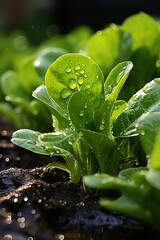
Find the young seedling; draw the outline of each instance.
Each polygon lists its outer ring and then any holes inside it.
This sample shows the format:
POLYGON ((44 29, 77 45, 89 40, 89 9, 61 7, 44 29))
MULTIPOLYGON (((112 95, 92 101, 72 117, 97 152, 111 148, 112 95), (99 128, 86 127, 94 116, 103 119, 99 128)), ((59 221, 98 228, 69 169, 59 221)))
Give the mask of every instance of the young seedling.
POLYGON ((29 150, 42 154, 61 156, 64 158, 66 164, 55 162, 51 163, 50 166, 63 168, 71 173, 71 181, 77 183, 83 175, 99 172, 109 173, 115 175, 123 158, 119 158, 120 152, 119 148, 116 144, 115 138, 112 132, 113 123, 126 106, 125 101, 116 101, 119 93, 133 66, 131 62, 123 62, 118 64, 111 72, 105 82, 102 71, 95 62, 89 58, 80 54, 66 54, 58 58, 48 69, 45 78, 45 85, 40 86, 33 92, 33 96, 47 105, 50 109, 53 119, 53 132, 49 133, 42 133, 26 129, 22 129, 13 133, 12 142, 29 150))

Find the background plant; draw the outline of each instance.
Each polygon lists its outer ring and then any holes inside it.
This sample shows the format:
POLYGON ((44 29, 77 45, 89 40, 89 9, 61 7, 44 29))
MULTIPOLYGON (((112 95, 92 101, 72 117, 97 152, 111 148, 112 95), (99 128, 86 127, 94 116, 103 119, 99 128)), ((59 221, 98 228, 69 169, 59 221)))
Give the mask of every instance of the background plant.
POLYGON ((1 61, 3 64, 0 70, 1 75, 0 86, 1 84, 0 92, 0 112, 8 117, 13 121, 17 128, 31 128, 41 131, 50 130, 48 127, 51 121, 49 112, 44 109, 43 104, 32 98, 32 92, 40 85, 44 82, 44 77, 47 69, 51 63, 55 61, 57 57, 67 52, 74 53, 81 53, 90 57, 96 62, 103 72, 105 80, 114 66, 123 61, 133 61, 134 68, 129 76, 128 80, 119 95, 119 98, 128 101, 132 95, 155 77, 159 77, 159 55, 160 51, 159 46, 160 36, 159 29, 159 22, 155 19, 147 14, 142 12, 129 17, 120 25, 112 24, 94 34, 90 28, 86 26, 81 26, 71 31, 67 34, 61 35, 56 34, 42 42, 39 46, 32 46, 26 37, 21 33, 15 33, 9 38, 1 35, 1 40, 5 44, 1 50, 1 61), (37 119, 41 118, 41 114, 43 119, 43 126, 38 123, 37 119), (22 95, 20 92, 23 92, 25 103, 22 99, 22 95), (8 83, 12 87, 8 92, 8 83), (20 116, 25 116, 22 120, 20 116), (16 91, 17 101, 15 98, 16 91), (16 89, 20 89, 18 93, 16 89), (46 114, 42 114, 43 110, 46 114), (13 72, 8 73, 8 70, 13 72))
POLYGON ((48 67, 52 63, 61 55, 70 51, 78 51, 89 37, 91 34, 90 28, 86 26, 82 26, 65 35, 57 35, 44 41, 38 46, 33 46, 23 34, 24 33, 15 32, 9 37, 1 34, 0 38, 2 49, 0 49, 1 61, 2 62, 0 70, 0 113, 10 119, 16 129, 23 128, 30 128, 41 131, 52 131, 52 119, 49 111, 42 102, 38 101, 32 97, 32 92, 39 86, 44 83, 44 77, 48 67), (39 121, 39 119, 43 119, 43 121, 39 121))
POLYGON ((87 42, 85 50, 88 55, 99 65, 103 72, 105 77, 106 77, 113 67, 119 62, 129 60, 133 62, 134 68, 131 73, 127 82, 124 87, 125 91, 122 91, 120 95, 123 99, 127 100, 137 91, 144 86, 144 84, 150 81, 154 78, 159 76, 159 61, 160 47, 159 43, 160 39, 160 32, 159 21, 144 12, 140 12, 140 13, 130 16, 120 25, 112 24, 92 35, 87 42))

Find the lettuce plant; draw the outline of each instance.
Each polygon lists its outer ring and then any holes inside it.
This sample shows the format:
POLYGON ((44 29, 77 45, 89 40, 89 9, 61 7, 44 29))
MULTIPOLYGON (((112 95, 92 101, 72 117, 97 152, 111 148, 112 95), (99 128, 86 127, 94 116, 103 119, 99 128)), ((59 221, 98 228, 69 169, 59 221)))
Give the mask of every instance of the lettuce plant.
POLYGON ((99 65, 103 72, 106 77, 113 67, 119 62, 129 60, 133 62, 134 68, 131 73, 127 82, 124 87, 127 91, 122 91, 120 95, 123 99, 127 100, 135 93, 147 83, 157 76, 159 76, 159 61, 160 47, 159 43, 160 39, 159 22, 151 16, 141 11, 140 13, 130 16, 124 20, 124 22, 120 25, 112 24, 101 30, 93 34, 88 40, 85 47, 85 52, 99 65))
POLYGON ((43 133, 27 129, 22 129, 18 131, 14 132, 12 139, 13 143, 40 154, 54 155, 63 157, 65 161, 64 165, 60 162, 54 162, 49 166, 63 168, 70 172, 72 181, 77 183, 82 176, 99 172, 114 175, 121 169, 131 166, 135 163, 135 154, 133 145, 137 142, 136 138, 138 134, 136 127, 145 113, 159 111, 160 88, 159 79, 156 79, 147 84, 136 94, 130 99, 128 103, 118 99, 118 95, 130 72, 133 66, 132 62, 121 62, 112 70, 105 81, 102 71, 96 63, 88 57, 78 54, 65 54, 57 59, 48 69, 45 78, 45 85, 40 86, 33 92, 33 96, 47 105, 50 109, 53 120, 53 132, 43 133))
POLYGON ((159 152, 160 138, 160 113, 155 111, 157 110, 156 106, 153 112, 149 112, 142 115, 138 122, 136 127, 141 139, 143 147, 147 155, 148 162, 146 167, 130 168, 121 171, 117 177, 115 177, 105 174, 98 174, 84 177, 84 183, 88 186, 92 188, 103 189, 114 189, 119 191, 122 193, 120 198, 111 201, 111 200, 102 199, 100 202, 100 205, 105 208, 125 214, 140 220, 148 224, 158 231, 160 230, 160 217, 158 209, 159 209, 160 195, 160 156, 159 152))
POLYGON ((53 120, 53 132, 47 133, 42 133, 24 128, 13 133, 12 142, 18 145, 37 153, 51 155, 62 156, 65 161, 65 165, 54 161, 50 166, 63 168, 70 172, 72 181, 77 183, 83 175, 99 172, 105 172, 116 175, 120 164, 125 161, 125 156, 130 157, 131 151, 125 152, 123 148, 127 141, 126 138, 122 138, 116 142, 113 132, 113 125, 116 119, 126 107, 126 102, 116 99, 133 66, 131 62, 123 62, 118 64, 110 73, 105 81, 102 71, 94 61, 84 55, 72 53, 70 54, 65 54, 57 59, 48 69, 45 78, 45 85, 40 86, 33 92, 33 96, 47 105, 50 109, 53 120))
POLYGON ((44 83, 44 76, 46 71, 50 64, 54 61, 60 56, 68 52, 64 49, 52 48, 46 48, 45 50, 39 51, 36 54, 28 56, 22 59, 20 64, 19 69, 11 70, 6 71, 0 78, 0 85, 3 96, 4 95, 0 103, 0 112, 9 118, 17 129, 22 128, 29 128, 31 127, 35 130, 43 131, 48 131, 52 130, 52 119, 49 111, 43 103, 33 98, 32 95, 33 90, 39 86, 44 83), (43 124, 37 120, 40 118, 43 118, 43 124))

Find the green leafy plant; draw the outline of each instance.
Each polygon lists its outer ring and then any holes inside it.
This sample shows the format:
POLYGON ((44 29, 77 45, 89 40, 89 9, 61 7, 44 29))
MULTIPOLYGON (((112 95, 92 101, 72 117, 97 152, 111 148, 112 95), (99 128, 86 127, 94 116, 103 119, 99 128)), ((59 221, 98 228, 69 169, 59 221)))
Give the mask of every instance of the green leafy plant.
POLYGON ((41 103, 32 97, 32 91, 37 87, 43 83, 38 77, 32 65, 34 61, 34 56, 30 56, 23 59, 19 71, 9 70, 2 75, 0 79, 0 86, 4 96, 0 103, 0 113, 9 118, 17 129, 24 127, 29 128, 31 125, 34 130, 38 129, 42 131, 52 129, 47 127, 48 123, 52 124, 52 119, 51 119, 49 110, 41 103), (43 119, 43 125, 38 121, 39 117, 43 119))
POLYGON ((22 59, 20 64, 19 69, 11 70, 6 71, 5 73, 1 75, 0 84, 3 97, 0 103, 0 112, 9 118, 15 126, 17 128, 29 128, 31 127, 35 130, 43 131, 52 130, 52 119, 49 111, 43 103, 33 98, 32 95, 33 90, 39 86, 44 83, 44 76, 50 64, 54 61, 60 56, 67 52, 67 51, 63 49, 53 48, 46 48, 45 50, 39 51, 34 55, 30 55, 22 59), (43 125, 38 119, 43 118, 43 125))
POLYGON ((105 208, 122 213, 128 215, 145 222, 152 226, 155 229, 159 231, 160 229, 159 203, 160 199, 160 156, 159 152, 160 138, 160 112, 149 112, 149 113, 142 115, 137 125, 137 131, 139 132, 143 147, 147 155, 148 162, 146 167, 130 168, 121 171, 117 177, 115 177, 105 174, 99 174, 84 177, 84 183, 88 186, 92 188, 101 189, 114 189, 119 191, 123 194, 119 198, 114 200, 114 201, 103 199, 100 201, 100 205, 105 208))
POLYGON ((105 77, 106 77, 114 66, 119 62, 129 60, 133 62, 134 68, 131 73, 127 82, 124 87, 127 90, 121 92, 120 96, 124 99, 128 101, 128 99, 148 82, 159 75, 159 61, 160 47, 159 43, 160 39, 159 23, 156 19, 149 15, 143 12, 140 12, 125 19, 121 25, 112 24, 101 30, 93 34, 88 40, 86 44, 85 51, 99 66, 102 70, 105 77))
MULTIPOLYGON (((115 175, 123 158, 119 157, 120 153, 119 148, 116 144, 112 131, 112 127, 113 123, 117 117, 126 106, 125 102, 117 100, 118 95, 132 68, 132 62, 123 62, 118 64, 111 72, 105 82, 104 77, 102 72, 98 65, 89 58, 81 54, 72 54, 65 54, 57 59, 48 69, 46 74, 45 81, 46 86, 42 85, 33 92, 33 96, 44 103, 49 107, 52 114, 53 120, 54 131, 50 133, 42 133, 24 129, 14 132, 12 139, 13 143, 35 152, 43 154, 63 156, 66 164, 64 168, 69 170, 72 182, 78 182, 83 175, 99 172, 107 172, 115 175), (112 159, 114 155, 114 160, 112 159)), ((54 162, 50 165, 63 168, 62 163, 54 162)))
POLYGON ((1 62, 0 75, 0 113, 8 118, 13 124, 16 129, 23 128, 30 128, 44 132, 53 130, 52 119, 49 111, 43 103, 37 100, 32 97, 32 92, 44 82, 44 77, 48 67, 52 63, 60 56, 68 52, 68 50, 72 52, 79 51, 92 33, 90 28, 86 26, 81 26, 81 27, 74 29, 69 33, 65 35, 57 35, 44 41, 38 46, 33 46, 24 35, 23 33, 15 32, 9 37, 4 35, 0 35, 0 45, 0 58, 1 62), (43 118, 43 122, 38 120, 43 118))

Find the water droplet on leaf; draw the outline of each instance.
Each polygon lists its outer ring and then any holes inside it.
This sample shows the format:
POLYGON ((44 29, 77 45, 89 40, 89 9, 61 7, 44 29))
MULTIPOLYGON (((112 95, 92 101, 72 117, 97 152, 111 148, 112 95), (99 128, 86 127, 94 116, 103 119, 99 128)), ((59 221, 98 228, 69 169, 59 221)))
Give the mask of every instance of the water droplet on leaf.
POLYGON ((67 74, 71 72, 72 70, 70 66, 69 66, 65 68, 65 71, 67 74))
POLYGON ((70 79, 69 81, 69 85, 68 85, 70 89, 75 89, 77 85, 77 83, 75 79, 70 79))
POLYGON ((84 116, 84 110, 82 110, 81 112, 80 110, 79 116, 82 117, 84 116))
POLYGON ((77 71, 80 70, 81 66, 80 68, 80 65, 76 65, 74 69, 77 71))
POLYGON ((85 103, 84 107, 86 110, 87 106, 87 103, 85 103))
POLYGON ((83 68, 80 72, 80 74, 84 74, 84 71, 83 68))
POLYGON ((107 89, 108 93, 111 93, 112 92, 112 88, 113 88, 111 84, 109 85, 108 85, 107 89))
POLYGON ((103 124, 101 124, 99 128, 100 131, 103 131, 105 129, 105 125, 103 124))
POLYGON ((83 78, 83 76, 79 76, 77 80, 79 85, 82 85, 84 81, 83 78))
POLYGON ((71 94, 71 92, 67 89, 63 89, 61 92, 61 97, 64 99, 68 98, 71 94))

